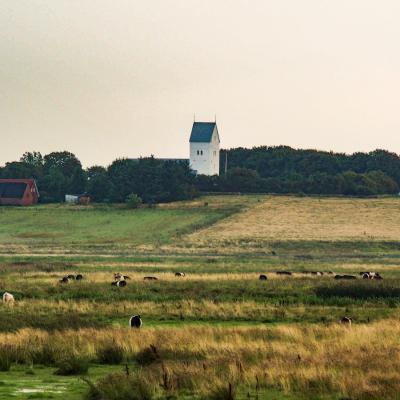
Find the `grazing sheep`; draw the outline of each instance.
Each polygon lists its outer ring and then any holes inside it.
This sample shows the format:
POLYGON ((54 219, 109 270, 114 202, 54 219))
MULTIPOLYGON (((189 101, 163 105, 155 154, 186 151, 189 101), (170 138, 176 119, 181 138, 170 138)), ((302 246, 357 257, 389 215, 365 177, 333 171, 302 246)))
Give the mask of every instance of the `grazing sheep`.
POLYGON ((263 274, 259 275, 259 280, 267 280, 267 276, 268 275, 263 274))
POLYGON ((176 272, 175 275, 177 277, 185 277, 185 273, 183 272, 176 272))
POLYGON ((348 280, 352 279, 356 279, 356 276, 350 275, 335 275, 334 279, 338 279, 337 280, 341 279, 348 280))
POLYGON ((115 273, 114 275, 114 279, 117 281, 130 280, 131 278, 129 276, 123 275, 120 273, 115 273))
POLYGON ((125 280, 121 280, 119 281, 115 281, 111 283, 112 286, 123 287, 127 286, 127 282, 125 280))
POLYGON ((63 283, 69 283, 69 278, 66 276, 65 276, 58 282, 63 283))
POLYGON ((292 272, 288 271, 276 271, 276 274, 281 275, 292 275, 292 272))
POLYGON ((144 277, 144 280, 158 280, 158 278, 153 276, 148 276, 144 277))
POLYGON ((362 277, 364 279, 379 279, 377 280, 383 279, 379 273, 377 272, 363 272, 362 277))
POLYGON ((142 325, 142 321, 140 315, 135 315, 131 317, 129 321, 129 326, 132 328, 140 328, 142 325))
POLYGON ((346 325, 351 326, 352 322, 352 318, 348 317, 343 317, 340 321, 340 323, 346 325))
POLYGON ((76 280, 82 280, 83 279, 83 275, 82 274, 78 274, 77 276, 76 274, 76 280))
POLYGON ((3 303, 13 305, 15 300, 13 295, 11 293, 5 292, 4 291, 3 298, 3 303))
POLYGON ((379 273, 377 272, 369 272, 369 279, 383 279, 379 273))

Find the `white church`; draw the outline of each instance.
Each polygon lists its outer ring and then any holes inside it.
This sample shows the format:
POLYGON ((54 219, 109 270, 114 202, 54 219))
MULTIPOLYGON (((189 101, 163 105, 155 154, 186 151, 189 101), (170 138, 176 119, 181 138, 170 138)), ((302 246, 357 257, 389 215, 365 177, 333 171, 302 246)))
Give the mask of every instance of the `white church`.
POLYGON ((219 175, 220 153, 220 140, 216 122, 194 122, 193 124, 189 142, 190 142, 190 167, 199 174, 212 176, 213 175, 219 175))

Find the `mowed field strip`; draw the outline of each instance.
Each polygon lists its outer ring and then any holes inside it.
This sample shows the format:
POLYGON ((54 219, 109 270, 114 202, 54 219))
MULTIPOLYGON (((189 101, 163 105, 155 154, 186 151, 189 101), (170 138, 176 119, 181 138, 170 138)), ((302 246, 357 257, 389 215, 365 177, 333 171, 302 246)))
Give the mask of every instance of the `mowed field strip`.
POLYGON ((277 196, 268 196, 255 206, 206 228, 189 235, 189 240, 195 243, 213 241, 228 241, 245 239, 270 241, 301 240, 341 241, 362 240, 400 240, 400 198, 364 199, 332 198, 308 198, 277 196))

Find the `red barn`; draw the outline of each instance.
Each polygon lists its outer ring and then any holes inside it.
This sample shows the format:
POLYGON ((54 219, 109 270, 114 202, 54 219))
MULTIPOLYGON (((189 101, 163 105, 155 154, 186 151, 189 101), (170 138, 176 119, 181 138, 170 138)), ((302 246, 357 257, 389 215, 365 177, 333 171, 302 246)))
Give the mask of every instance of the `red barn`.
POLYGON ((0 179, 0 205, 20 205, 25 206, 35 204, 38 202, 39 197, 39 193, 34 179, 0 179))

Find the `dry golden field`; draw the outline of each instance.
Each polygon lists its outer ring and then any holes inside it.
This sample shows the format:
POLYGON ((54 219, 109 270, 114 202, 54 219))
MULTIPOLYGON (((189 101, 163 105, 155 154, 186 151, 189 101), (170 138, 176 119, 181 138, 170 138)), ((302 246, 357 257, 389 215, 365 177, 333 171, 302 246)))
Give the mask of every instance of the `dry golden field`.
POLYGON ((257 241, 295 241, 310 240, 333 241, 374 240, 400 240, 400 198, 362 199, 334 198, 308 198, 277 196, 268 196, 255 206, 206 228, 189 235, 189 239, 192 243, 227 242, 244 240, 257 241))

